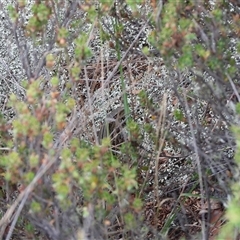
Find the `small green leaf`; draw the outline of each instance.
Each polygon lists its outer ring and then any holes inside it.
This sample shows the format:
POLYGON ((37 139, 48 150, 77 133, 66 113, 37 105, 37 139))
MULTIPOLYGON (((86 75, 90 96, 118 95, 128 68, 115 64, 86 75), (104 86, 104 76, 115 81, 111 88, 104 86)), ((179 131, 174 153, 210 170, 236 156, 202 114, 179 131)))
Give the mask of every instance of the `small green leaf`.
POLYGON ((174 112, 174 117, 177 119, 175 120, 182 121, 184 120, 184 114, 183 113, 180 109, 176 109, 174 112))
POLYGON ((29 164, 31 168, 37 167, 37 166, 39 163, 39 156, 37 155, 32 153, 29 158, 29 164))
POLYGON ((178 60, 178 62, 179 68, 183 70, 184 69, 187 67, 192 67, 193 63, 193 58, 192 51, 191 47, 190 47, 186 45, 182 48, 182 54, 178 60))
POLYGON ((40 212, 41 210, 42 209, 40 204, 34 200, 32 200, 30 209, 34 212, 37 213, 35 212, 40 212))
POLYGON ((127 229, 134 229, 136 226, 136 220, 133 214, 129 212, 125 213, 127 214, 124 214, 125 225, 127 229))
POLYGON ((59 83, 59 81, 58 77, 52 77, 50 81, 53 86, 53 87, 57 87, 59 83))
POLYGON ((25 172, 24 178, 27 183, 29 183, 33 180, 35 176, 34 172, 30 171, 26 173, 25 172))
POLYGON ((43 142, 42 140, 43 147, 45 147, 47 149, 51 148, 53 144, 53 134, 49 132, 45 132, 43 136, 43 142))
POLYGON ((133 206, 136 211, 140 211, 142 208, 143 204, 141 199, 139 198, 135 198, 133 202, 133 206))
POLYGON ((237 103, 235 107, 236 107, 236 113, 239 114, 240 114, 240 103, 237 103))
POLYGON ((18 14, 16 9, 11 5, 9 5, 8 8, 9 15, 11 19, 15 22, 17 19, 19 15, 18 14))
POLYGON ((143 55, 144 53, 147 57, 149 54, 149 48, 145 46, 145 47, 142 48, 143 55))

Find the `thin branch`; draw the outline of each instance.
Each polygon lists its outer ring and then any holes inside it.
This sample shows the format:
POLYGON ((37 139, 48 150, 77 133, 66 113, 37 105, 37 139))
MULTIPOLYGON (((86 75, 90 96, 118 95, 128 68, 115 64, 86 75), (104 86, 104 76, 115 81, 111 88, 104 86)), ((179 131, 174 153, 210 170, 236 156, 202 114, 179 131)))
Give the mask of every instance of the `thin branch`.
POLYGON ((109 85, 109 83, 119 68, 123 61, 127 56, 130 51, 134 46, 141 34, 144 30, 147 24, 148 23, 145 23, 132 43, 122 57, 118 62, 111 73, 110 74, 106 80, 107 81, 104 81, 103 87, 105 87, 108 83, 109 85))
MULTIPOLYGON (((50 159, 47 163, 42 164, 34 179, 32 181, 25 189, 25 190, 21 192, 15 201, 6 212, 0 221, 0 238, 1 240, 3 236, 7 227, 10 222, 16 208, 18 207, 18 209, 15 216, 17 219, 22 210, 22 205, 24 205, 26 201, 26 200, 35 187, 38 182, 51 167, 56 163, 59 158, 60 151, 62 147, 65 143, 72 135, 75 128, 77 124, 77 115, 75 109, 73 115, 72 119, 59 137, 58 142, 57 140, 53 148, 57 150, 56 151, 54 159, 50 159)), ((15 217, 10 227, 10 229, 11 229, 15 227, 16 222, 15 217)), ((10 233, 8 240, 9 238, 10 240, 11 234, 10 233)))
MULTIPOLYGON (((156 137, 157 135, 157 141, 156 148, 157 152, 155 164, 155 197, 157 200, 157 206, 160 207, 159 196, 159 182, 158 178, 159 172, 158 173, 159 167, 159 158, 163 148, 165 141, 166 136, 165 125, 166 118, 167 100, 167 95, 166 92, 163 96, 162 105, 161 103, 162 108, 160 110, 160 115, 158 121, 156 137)), ((157 214, 156 215, 157 217, 157 214)))
POLYGON ((233 89, 234 93, 236 96, 238 100, 239 103, 240 101, 240 97, 235 85, 233 81, 232 80, 232 79, 227 72, 226 75, 233 89))
POLYGON ((16 212, 14 217, 7 235, 6 240, 10 240, 11 237, 15 226, 19 217, 20 214, 23 208, 30 193, 31 192, 26 192, 26 193, 23 197, 19 206, 16 212))
MULTIPOLYGON (((201 194, 201 209, 204 209, 204 194, 203 196, 204 191, 203 178, 201 164, 199 155, 198 150, 198 149, 194 132, 194 130, 191 118, 190 117, 190 111, 187 100, 186 95, 186 93, 184 93, 184 98, 185 106, 187 114, 186 114, 188 119, 190 130, 192 136, 192 140, 195 154, 196 154, 196 160, 199 177, 199 181, 201 194)), ((202 230, 202 239, 205 240, 206 240, 206 231, 204 215, 202 215, 202 222, 201 226, 202 230)))
POLYGON ((163 7, 163 1, 161 0, 159 0, 158 7, 158 11, 157 12, 155 22, 156 20, 156 25, 159 32, 160 30, 161 21, 160 23, 161 20, 160 17, 163 7))
MULTIPOLYGON (((6 228, 10 222, 16 208, 18 207, 17 213, 15 216, 17 218, 22 210, 22 204, 24 204, 26 200, 29 195, 33 190, 38 181, 42 178, 45 173, 50 169, 57 160, 58 158, 58 156, 56 156, 55 159, 51 160, 49 160, 47 164, 42 164, 42 165, 39 171, 36 175, 34 179, 32 181, 26 188, 24 191, 22 191, 15 201, 10 207, 4 215, 0 221, 0 239, 3 239, 3 236, 5 232, 6 228), (19 204, 19 208, 18 206, 19 204)), ((10 229, 14 228, 16 223, 15 218, 14 220, 11 224, 11 225, 10 229)), ((11 232, 10 235, 8 237, 9 240, 11 236, 11 232)))
POLYGON ((89 79, 87 73, 86 66, 84 66, 84 71, 86 83, 87 93, 88 100, 88 104, 90 112, 91 115, 90 115, 92 123, 94 136, 95 137, 95 141, 97 145, 99 145, 98 136, 97 137, 97 132, 95 124, 93 111, 92 106, 92 98, 90 94, 89 87, 90 89, 89 83, 89 79))
POLYGON ((17 49, 18 47, 20 59, 23 67, 29 80, 33 77, 33 73, 31 72, 30 61, 28 54, 27 40, 26 42, 25 40, 23 45, 20 45, 20 43, 18 35, 18 26, 15 22, 15 24, 12 24, 12 34, 13 34, 16 41, 17 49))

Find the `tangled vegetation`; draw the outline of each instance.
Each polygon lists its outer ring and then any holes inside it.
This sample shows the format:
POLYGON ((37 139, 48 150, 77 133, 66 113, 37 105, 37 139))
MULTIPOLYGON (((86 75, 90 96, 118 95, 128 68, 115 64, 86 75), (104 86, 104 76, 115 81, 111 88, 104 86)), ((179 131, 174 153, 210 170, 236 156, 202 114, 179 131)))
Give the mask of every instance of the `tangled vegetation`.
POLYGON ((240 8, 237 0, 200 1, 188 0, 179 1, 173 0, 107 0, 75 0, 71 1, 63 0, 13 0, 8 2, 0 1, 1 30, 0 56, 0 107, 1 111, 0 128, 0 239, 49 239, 53 240, 70 239, 84 240, 119 239, 238 239, 240 216, 239 212, 240 188, 239 184, 240 96, 239 70, 240 66, 239 19, 240 8))

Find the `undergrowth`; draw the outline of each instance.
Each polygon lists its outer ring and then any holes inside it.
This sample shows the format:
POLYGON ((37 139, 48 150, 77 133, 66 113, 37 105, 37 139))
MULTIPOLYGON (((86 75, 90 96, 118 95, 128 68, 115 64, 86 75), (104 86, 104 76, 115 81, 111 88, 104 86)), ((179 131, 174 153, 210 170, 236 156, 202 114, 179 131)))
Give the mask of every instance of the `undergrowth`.
POLYGON ((175 239, 190 239, 197 236, 202 239, 225 239, 238 237, 239 216, 238 212, 239 152, 239 113, 238 109, 239 95, 239 45, 237 41, 239 33, 237 6, 236 2, 217 2, 207 1, 203 3, 167 1, 141 1, 137 3, 130 1, 35 1, 15 1, 8 6, 1 2, 3 16, 0 30, 5 29, 0 53, 3 57, 0 64, 2 75, 1 83, 0 168, 1 239, 175 239))

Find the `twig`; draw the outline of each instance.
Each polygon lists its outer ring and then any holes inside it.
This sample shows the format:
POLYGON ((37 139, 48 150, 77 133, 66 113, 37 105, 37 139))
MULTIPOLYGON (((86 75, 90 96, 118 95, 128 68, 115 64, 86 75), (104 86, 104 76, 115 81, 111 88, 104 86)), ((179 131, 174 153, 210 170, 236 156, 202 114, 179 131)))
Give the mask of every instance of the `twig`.
MULTIPOLYGON (((72 130, 76 127, 77 123, 77 118, 76 111, 74 111, 73 117, 65 129, 59 137, 58 141, 55 143, 54 148, 56 149, 56 153, 54 159, 49 159, 49 160, 46 164, 42 164, 38 172, 35 177, 30 184, 26 187, 24 191, 21 192, 15 201, 6 212, 0 221, 0 239, 4 239, 2 238, 5 232, 6 228, 10 222, 16 208, 18 207, 18 209, 14 218, 11 224, 10 229, 14 229, 15 225, 24 205, 29 195, 34 189, 34 188, 38 182, 49 169, 56 163, 59 158, 59 153, 61 148, 74 131, 72 130)), ((7 237, 9 237, 6 239, 10 239, 12 232, 10 232, 7 237)))
POLYGON ((122 63, 123 61, 126 57, 137 41, 141 34, 144 30, 147 24, 148 23, 145 23, 132 43, 122 57, 118 62, 111 73, 110 74, 104 83, 103 86, 104 87, 109 83, 115 74, 122 63))
POLYGON ((159 0, 158 6, 158 10, 156 15, 156 19, 155 19, 158 31, 160 31, 160 27, 161 23, 160 21, 161 21, 160 17, 163 7, 163 1, 161 0, 159 0))
POLYGON ((92 123, 94 136, 95 137, 95 141, 97 145, 99 145, 98 136, 97 137, 97 132, 94 120, 94 116, 92 106, 92 100, 89 89, 90 88, 89 83, 89 81, 87 73, 86 66, 84 66, 84 71, 86 83, 87 92, 88 100, 88 104, 90 112, 91 115, 90 115, 92 123))
MULTIPOLYGON (((198 149, 195 136, 193 127, 192 122, 190 116, 190 111, 187 100, 186 96, 186 92, 184 95, 184 100, 187 113, 187 116, 189 124, 190 130, 193 140, 193 145, 196 156, 197 167, 199 176, 199 181, 201 193, 201 207, 203 210, 204 206, 204 198, 203 194, 204 190, 203 183, 203 178, 200 159, 198 152, 198 149)), ((204 216, 202 214, 202 225, 201 223, 202 231, 202 239, 205 240, 206 240, 206 234, 205 236, 206 231, 205 222, 204 216)))
POLYGON ((5 151, 10 151, 11 149, 12 148, 2 147, 1 146, 0 150, 5 151))
POLYGON ((194 18, 193 21, 194 24, 196 29, 199 30, 200 36, 204 43, 206 43, 208 47, 210 46, 209 42, 209 38, 208 37, 204 31, 201 27, 194 18))
MULTIPOLYGON (((13 229, 15 227, 16 221, 16 217, 17 219, 27 198, 34 188, 37 183, 42 177, 51 167, 57 160, 58 159, 58 155, 54 160, 49 160, 47 164, 43 164, 35 177, 32 181, 26 188, 23 192, 20 193, 20 194, 15 201, 10 207, 4 215, 0 221, 0 239, 4 239, 1 237, 3 237, 5 230, 7 226, 11 221, 11 217, 12 217, 15 210, 19 204, 21 204, 20 205, 15 216, 10 228, 11 229, 13 229)), ((11 235, 11 232, 10 232, 7 237, 7 239, 10 239, 11 235)))
POLYGON ((22 199, 20 204, 17 210, 11 225, 7 235, 6 240, 10 240, 10 239, 12 235, 13 231, 18 219, 21 212, 28 197, 30 192, 32 191, 28 192, 26 192, 22 199))
POLYGON ((235 85, 228 73, 226 73, 226 75, 233 89, 234 93, 236 96, 238 100, 239 103, 240 101, 240 97, 237 90, 235 85))
MULTIPOLYGON (((159 162, 159 158, 161 151, 162 151, 166 136, 165 127, 166 114, 167 102, 167 96, 166 92, 163 96, 161 112, 160 113, 158 124, 157 134, 157 138, 158 138, 156 146, 157 148, 157 153, 155 165, 155 197, 157 200, 157 206, 160 206, 159 197, 159 191, 158 176, 159 162)), ((156 215, 157 217, 157 214, 156 215)))

